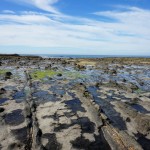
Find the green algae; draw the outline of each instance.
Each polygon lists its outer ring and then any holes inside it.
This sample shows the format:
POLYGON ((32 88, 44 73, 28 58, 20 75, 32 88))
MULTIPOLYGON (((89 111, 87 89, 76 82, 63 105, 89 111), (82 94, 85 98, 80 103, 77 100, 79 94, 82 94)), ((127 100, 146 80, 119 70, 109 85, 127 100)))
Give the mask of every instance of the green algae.
POLYGON ((79 73, 81 72, 71 72, 67 71, 63 72, 61 71, 47 70, 42 71, 40 70, 36 70, 32 72, 31 75, 32 79, 35 80, 41 80, 45 78, 46 77, 54 77, 54 76, 59 74, 60 72, 65 78, 78 79, 86 78, 89 76, 79 73))
POLYGON ((0 69, 0 75, 2 75, 6 73, 7 71, 8 73, 8 70, 2 69, 0 69))
POLYGON ((35 80, 38 79, 40 80, 46 77, 53 77, 55 75, 59 73, 60 72, 52 71, 54 70, 50 70, 40 71, 38 70, 31 73, 32 80, 33 79, 35 80))

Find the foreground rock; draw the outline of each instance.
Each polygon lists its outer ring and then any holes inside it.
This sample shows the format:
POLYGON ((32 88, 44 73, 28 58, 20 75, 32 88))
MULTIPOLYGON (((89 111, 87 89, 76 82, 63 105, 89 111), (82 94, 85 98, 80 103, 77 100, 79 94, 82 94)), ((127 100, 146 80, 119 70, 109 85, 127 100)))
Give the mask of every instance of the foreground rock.
POLYGON ((100 149, 105 150, 143 150, 149 150, 150 144, 150 86, 149 61, 143 60, 140 65, 137 58, 134 63, 133 60, 127 59, 124 60, 120 59, 107 59, 103 61, 100 59, 91 60, 81 59, 77 60, 73 59, 48 59, 20 57, 18 61, 15 61, 12 56, 1 60, 2 62, 0 77, 0 149, 5 150, 18 150, 23 149, 28 150, 32 149, 41 150, 69 150, 73 149, 98 150, 100 149), (5 81, 6 71, 10 76, 5 81), (17 67, 20 63, 24 66, 17 67), (128 63, 131 65, 126 65, 128 63))

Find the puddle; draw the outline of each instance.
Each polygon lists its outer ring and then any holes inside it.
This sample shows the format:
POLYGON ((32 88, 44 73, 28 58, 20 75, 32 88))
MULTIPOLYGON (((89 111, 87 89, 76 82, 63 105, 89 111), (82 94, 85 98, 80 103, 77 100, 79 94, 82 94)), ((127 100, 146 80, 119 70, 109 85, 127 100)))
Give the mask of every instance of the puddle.
POLYGON ((120 130, 124 130, 128 129, 126 127, 126 125, 123 119, 120 115, 120 113, 119 113, 115 110, 113 105, 107 100, 104 100, 98 97, 101 95, 97 92, 97 88, 94 86, 90 86, 89 85, 88 90, 91 94, 91 96, 92 94, 95 101, 102 109, 102 110, 111 121, 111 122, 114 126, 119 128, 120 130))
POLYGON ((130 106, 139 112, 142 113, 150 113, 150 111, 148 111, 142 106, 138 104, 134 104, 130 106))
POLYGON ((47 95, 48 95, 50 94, 46 91, 38 91, 38 92, 31 94, 34 96, 32 97, 43 98, 47 95))
POLYGON ((54 101, 58 101, 61 100, 54 95, 55 94, 50 94, 46 91, 39 91, 37 92, 32 94, 34 98, 35 97, 36 97, 36 101, 39 103, 44 103, 49 101, 56 102, 54 101))
POLYGON ((53 92, 55 94, 59 95, 63 95, 67 92, 65 90, 61 89, 63 87, 57 86, 53 86, 50 88, 48 89, 53 92))
POLYGON ((75 125, 76 124, 80 125, 81 127, 81 133, 94 133, 95 129, 95 124, 94 123, 90 121, 88 117, 83 117, 76 119, 72 119, 71 122, 71 124, 60 124, 56 127, 54 129, 55 132, 59 132, 65 129, 69 129, 68 128, 75 125))
POLYGON ((77 138, 73 141, 71 141, 72 146, 77 149, 92 150, 111 150, 110 146, 108 144, 104 139, 101 134, 97 135, 94 135, 95 140, 93 141, 88 140, 90 139, 85 139, 85 137, 81 135, 81 136, 77 138))
POLYGON ((95 130, 95 124, 94 123, 90 121, 88 117, 82 117, 80 118, 76 119, 78 120, 72 120, 72 123, 75 124, 79 124, 81 126, 81 130, 83 130, 80 132, 85 133, 93 133, 95 130))
POLYGON ((20 109, 19 109, 12 111, 12 112, 5 115, 5 120, 6 124, 12 125, 15 126, 20 124, 23 123, 25 119, 22 113, 22 110, 20 109))
POLYGON ((139 138, 137 140, 140 145, 141 143, 142 148, 145 150, 149 150, 150 148, 150 139, 145 138, 142 134, 138 133, 136 136, 139 138))
POLYGON ((22 128, 13 130, 10 131, 14 134, 14 135, 16 139, 25 144, 25 142, 26 144, 28 140, 27 127, 22 128))
POLYGON ((10 99, 7 98, 0 98, 0 105, 4 103, 10 99))
POLYGON ((47 150, 61 150, 62 146, 60 143, 58 143, 56 136, 54 133, 46 133, 42 135, 42 139, 43 138, 48 140, 48 142, 44 148, 47 150))
POLYGON ((16 91, 18 89, 14 86, 6 86, 4 87, 6 91, 9 90, 16 91))
POLYGON ((20 99, 25 97, 25 93, 23 91, 19 91, 15 93, 13 97, 13 99, 20 99))
POLYGON ((69 109, 70 108, 72 111, 73 112, 77 112, 78 111, 85 112, 85 109, 80 105, 82 104, 80 100, 76 98, 75 99, 67 101, 65 103, 69 109))

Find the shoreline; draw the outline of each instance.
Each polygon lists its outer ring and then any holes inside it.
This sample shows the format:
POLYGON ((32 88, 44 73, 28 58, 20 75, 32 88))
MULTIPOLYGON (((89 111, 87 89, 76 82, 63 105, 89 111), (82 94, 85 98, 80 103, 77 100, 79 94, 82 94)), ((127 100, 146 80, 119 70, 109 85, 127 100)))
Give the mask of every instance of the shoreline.
POLYGON ((21 57, 35 57, 50 58, 64 58, 69 59, 67 58, 78 59, 76 58, 81 59, 91 59, 106 58, 150 58, 150 56, 145 56, 147 55, 142 56, 141 54, 141 56, 139 55, 135 56, 137 55, 81 55, 65 54, 36 54, 38 55, 34 54, 0 54, 0 57, 18 57, 16 56, 21 57))

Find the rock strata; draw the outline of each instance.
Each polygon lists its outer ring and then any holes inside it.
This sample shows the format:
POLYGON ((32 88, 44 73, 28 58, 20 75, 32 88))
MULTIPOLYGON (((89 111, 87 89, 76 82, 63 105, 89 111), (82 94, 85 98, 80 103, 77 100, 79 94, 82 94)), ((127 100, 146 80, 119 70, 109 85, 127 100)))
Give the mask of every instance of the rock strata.
POLYGON ((150 66, 149 59, 139 58, 132 59, 128 58, 85 59, 46 58, 21 56, 16 55, 10 56, 1 55, 0 78, 0 149, 5 150, 77 150, 81 149, 88 150, 149 150, 150 144, 150 73, 149 75, 150 66))

